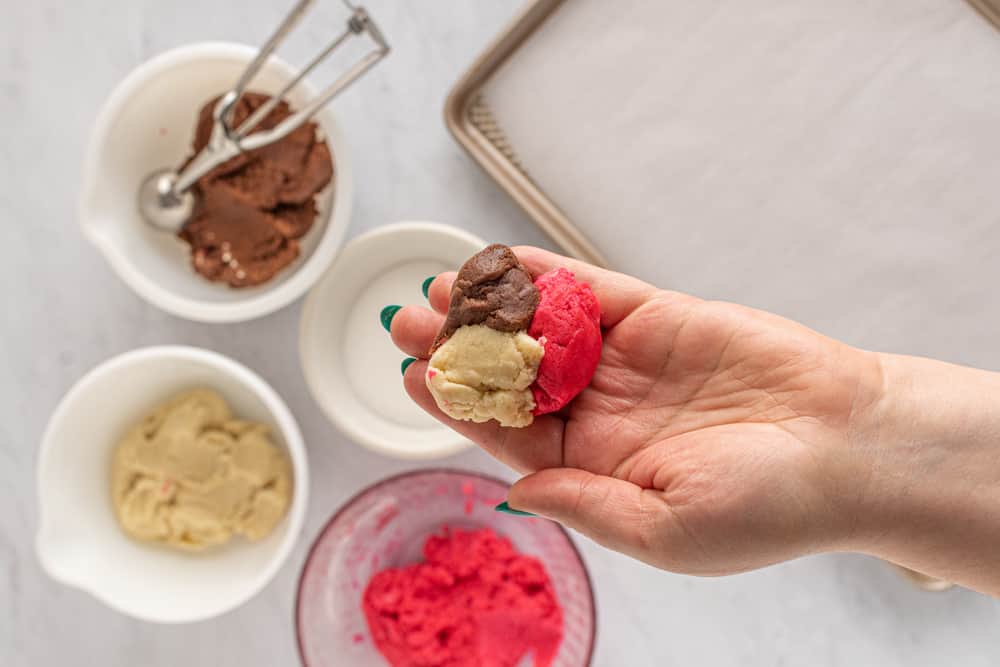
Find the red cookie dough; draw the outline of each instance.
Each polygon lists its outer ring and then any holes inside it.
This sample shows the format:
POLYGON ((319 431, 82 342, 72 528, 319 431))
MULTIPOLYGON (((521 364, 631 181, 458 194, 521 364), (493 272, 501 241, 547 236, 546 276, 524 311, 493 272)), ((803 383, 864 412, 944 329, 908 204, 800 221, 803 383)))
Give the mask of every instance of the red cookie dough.
POLYGON ((528 331, 529 335, 543 343, 544 351, 536 379, 531 388, 536 406, 533 413, 539 415, 557 411, 567 404, 589 384, 600 359, 602 343, 599 302, 589 286, 575 280, 573 273, 566 269, 559 268, 539 276, 534 283, 540 294, 540 299, 528 331))
POLYGON ((363 596, 363 608, 374 644, 393 667, 515 667, 528 651, 533 652, 535 667, 547 667, 554 660, 563 636, 563 614, 547 572, 539 560, 518 553, 507 539, 487 528, 474 531, 444 529, 443 534, 429 536, 424 546, 425 562, 402 568, 384 570, 371 577, 363 596))

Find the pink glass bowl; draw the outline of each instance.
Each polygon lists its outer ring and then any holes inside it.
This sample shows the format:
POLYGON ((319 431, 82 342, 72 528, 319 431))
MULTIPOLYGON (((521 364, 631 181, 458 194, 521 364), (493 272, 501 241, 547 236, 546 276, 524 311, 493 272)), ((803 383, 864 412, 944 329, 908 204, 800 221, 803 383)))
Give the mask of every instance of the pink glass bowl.
POLYGON ((314 541, 299 580, 296 616, 298 644, 302 663, 308 667, 383 667, 387 664, 370 639, 361 604, 363 591, 372 574, 383 569, 419 562, 424 539, 445 525, 458 528, 489 527, 509 538, 520 552, 539 558, 547 569, 564 612, 564 638, 552 667, 584 667, 590 663, 596 632, 595 605, 589 576, 581 557, 565 529, 546 519, 514 516, 495 512, 493 507, 506 498, 508 483, 471 472, 440 469, 411 472, 388 478, 364 489, 334 514, 314 541))

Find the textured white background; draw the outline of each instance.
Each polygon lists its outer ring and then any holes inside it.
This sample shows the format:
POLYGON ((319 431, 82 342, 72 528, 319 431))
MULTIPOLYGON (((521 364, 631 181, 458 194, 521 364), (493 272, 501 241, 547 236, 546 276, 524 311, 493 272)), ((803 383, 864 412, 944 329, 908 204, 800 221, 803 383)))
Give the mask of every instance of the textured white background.
MULTIPOLYGON (((299 304, 248 325, 226 327, 194 324, 164 315, 143 303, 116 279, 76 230, 75 208, 83 146, 104 95, 134 66, 166 48, 206 38, 258 43, 284 12, 287 2, 105 0, 86 2, 0 0, 0 245, 8 254, 0 264, 0 491, 0 666, 94 664, 112 666, 295 665, 292 615, 294 588, 308 543, 331 512, 350 495, 374 480, 409 467, 354 446, 324 420, 303 383, 295 350, 299 304), (299 419, 311 453, 313 494, 306 529, 290 561, 264 593, 239 610, 207 623, 176 627, 145 625, 111 612, 85 594, 51 583, 40 570, 31 548, 36 520, 34 465, 36 446, 49 412, 74 379, 105 358, 141 345, 184 342, 224 352, 256 369, 279 390, 299 419)), ((678 665, 995 665, 1000 663, 1000 604, 963 590, 934 596, 916 591, 874 559, 849 555, 816 557, 729 579, 701 580, 657 572, 580 540, 595 580, 599 609, 597 665, 615 667, 678 665)), ((517 2, 449 0, 408 3, 370 0, 395 49, 391 58, 336 105, 354 152, 357 191, 351 235, 400 218, 439 219, 502 242, 546 243, 532 225, 464 156, 444 131, 440 111, 447 89, 482 46, 516 10, 517 2)), ((336 3, 327 0, 283 54, 300 63, 340 22, 336 3)), ((961 336, 971 347, 950 356, 986 365, 997 338, 995 328, 961 336)), ((447 460, 448 464, 511 476, 476 451, 447 460)), ((881 323, 902 335, 916 324, 888 309, 881 323)), ((994 257, 1000 229, 981 228, 980 250, 994 257)), ((941 347, 942 331, 933 330, 911 347, 941 347)), ((719 281, 744 281, 718 263, 719 281)), ((660 227, 647 231, 667 246, 670 235, 660 227)), ((958 253, 957 248, 927 238, 927 245, 958 253)), ((920 275, 918 256, 909 275, 920 275)))

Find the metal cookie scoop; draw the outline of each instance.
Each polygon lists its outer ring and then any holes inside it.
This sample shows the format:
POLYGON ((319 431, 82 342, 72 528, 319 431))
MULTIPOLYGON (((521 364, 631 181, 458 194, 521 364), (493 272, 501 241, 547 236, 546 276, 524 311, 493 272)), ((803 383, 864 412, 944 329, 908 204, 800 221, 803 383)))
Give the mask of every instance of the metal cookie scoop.
POLYGON ((345 30, 306 65, 301 72, 236 128, 231 126, 235 104, 267 60, 305 14, 315 0, 299 0, 247 67, 233 88, 220 99, 213 112, 214 124, 210 140, 204 149, 180 172, 172 168, 158 170, 146 178, 139 190, 139 209, 144 221, 163 231, 177 232, 189 218, 195 201, 189 189, 195 182, 215 167, 243 151, 252 150, 282 139, 313 116, 316 112, 388 54, 390 48, 383 35, 366 10, 343 0, 351 12, 345 30), (289 91, 349 38, 366 34, 376 46, 310 102, 272 129, 251 134, 260 123, 285 97, 289 91))

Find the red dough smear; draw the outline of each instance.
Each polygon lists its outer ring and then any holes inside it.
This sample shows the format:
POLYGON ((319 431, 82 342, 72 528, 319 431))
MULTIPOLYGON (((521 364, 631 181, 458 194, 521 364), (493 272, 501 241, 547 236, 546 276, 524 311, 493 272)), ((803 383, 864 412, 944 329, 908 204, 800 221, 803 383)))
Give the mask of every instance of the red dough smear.
POLYGON ((518 553, 507 539, 488 529, 472 531, 444 529, 443 534, 430 536, 423 547, 425 562, 402 568, 384 570, 371 577, 363 596, 363 608, 374 644, 393 667, 515 667, 528 652, 533 652, 535 667, 547 667, 554 660, 563 636, 563 613, 545 569, 539 560, 518 553))
POLYGON ((600 359, 602 342, 599 302, 589 286, 576 281, 572 272, 559 268, 539 276, 534 282, 540 293, 540 301, 528 331, 529 335, 543 343, 544 351, 535 383, 531 387, 536 405, 533 414, 538 415, 557 411, 566 405, 589 384, 600 359))

